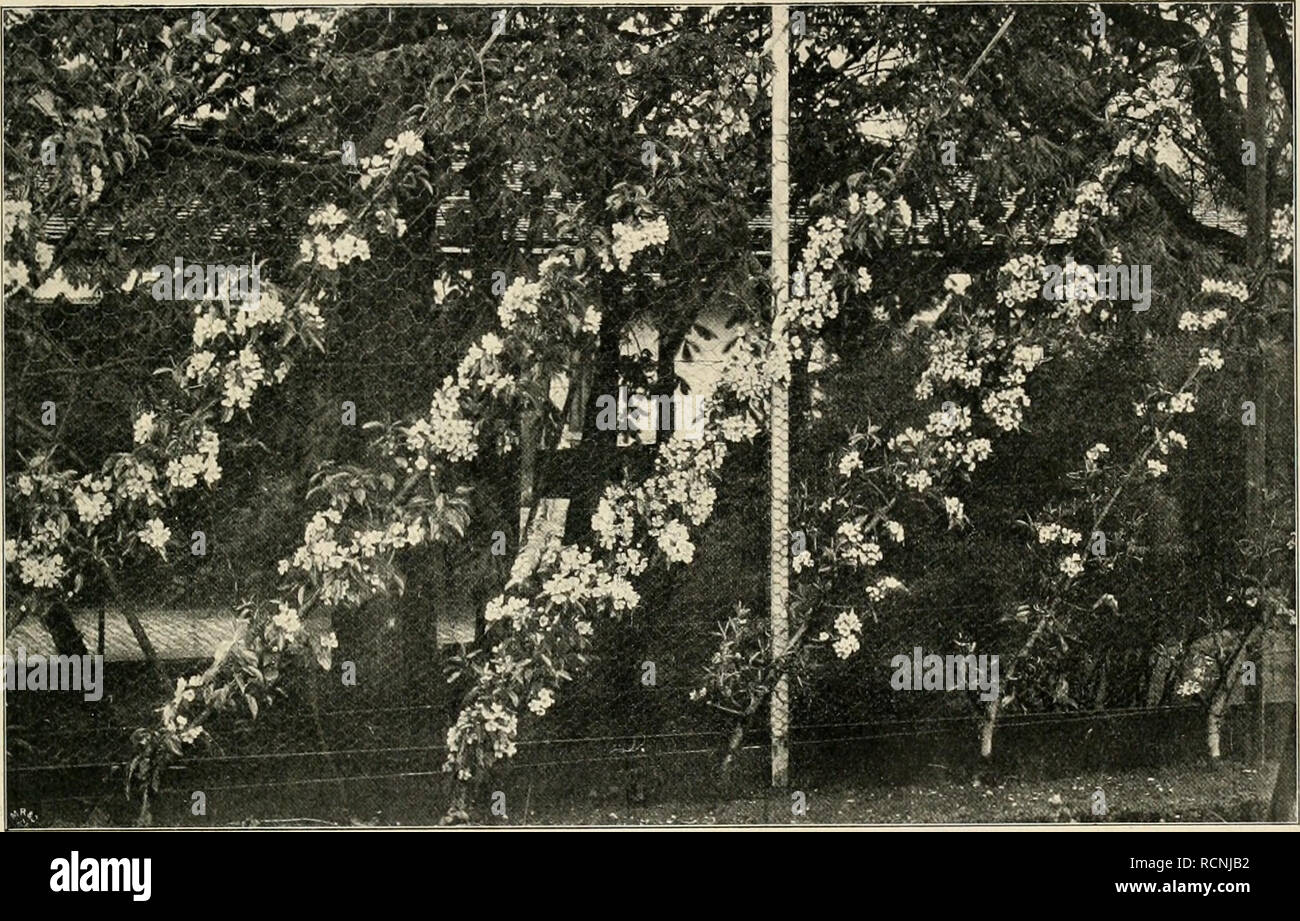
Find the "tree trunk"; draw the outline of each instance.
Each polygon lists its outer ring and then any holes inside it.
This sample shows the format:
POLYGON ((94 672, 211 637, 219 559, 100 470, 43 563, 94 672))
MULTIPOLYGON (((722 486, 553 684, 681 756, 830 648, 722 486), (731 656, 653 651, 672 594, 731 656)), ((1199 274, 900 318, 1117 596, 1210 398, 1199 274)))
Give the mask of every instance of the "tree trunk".
POLYGON ((685 421, 676 417, 677 407, 672 399, 677 387, 676 358, 696 318, 692 315, 687 317, 679 318, 675 324, 663 322, 657 325, 656 379, 652 388, 651 395, 668 397, 669 420, 660 420, 656 409, 654 421, 656 425, 656 442, 661 444, 671 438, 674 430, 682 426, 685 421))
MULTIPOLYGON (((1245 471, 1246 477, 1245 526, 1248 533, 1259 536, 1265 529, 1264 501, 1267 482, 1266 449, 1266 424, 1269 400, 1268 377, 1263 349, 1252 347, 1246 366, 1247 386, 1257 405, 1256 425, 1242 427, 1245 440, 1245 471)), ((1267 136, 1268 82, 1266 46, 1257 8, 1251 6, 1248 10, 1246 136, 1255 143, 1258 153, 1268 150, 1267 136)), ((1249 257, 1256 267, 1268 260, 1268 157, 1248 168, 1246 210, 1249 257)), ((1255 763, 1262 768, 1265 728, 1264 679, 1266 634, 1261 632, 1253 699, 1256 742, 1255 763)), ((1266 620, 1266 604, 1260 607, 1261 617, 1266 620)))
POLYGON ((744 718, 736 721, 729 736, 724 755, 719 766, 719 771, 724 784, 730 781, 738 752, 744 737, 744 718))
POLYGON ((601 395, 618 395, 621 324, 615 315, 617 304, 611 297, 603 301, 605 314, 595 356, 590 365, 586 405, 582 408, 581 440, 567 452, 555 452, 569 455, 553 459, 560 469, 549 471, 556 481, 545 490, 548 494, 571 497, 564 533, 575 541, 589 533, 591 516, 605 486, 611 479, 621 460, 617 431, 601 429, 596 423, 599 415, 597 401, 601 395))
POLYGON ((451 787, 448 810, 438 824, 445 825, 456 825, 469 823, 470 817, 468 812, 470 783, 453 777, 451 781, 451 787))
POLYGON ((1029 654, 1044 631, 1055 611, 1048 611, 1042 617, 1012 658, 1007 669, 1005 677, 1001 684, 994 689, 994 696, 987 704, 984 718, 981 724, 980 739, 980 757, 986 761, 992 757, 995 728, 1000 711, 1001 701, 1005 690, 1015 678, 1019 665, 1029 654))
POLYGON ((1211 695, 1206 724, 1208 754, 1211 761, 1216 763, 1220 758, 1222 725, 1233 688, 1241 671, 1242 664, 1248 651, 1259 639, 1263 633, 1263 624, 1256 624, 1242 640, 1227 665, 1224 675, 1211 695))
POLYGON ((1278 822, 1295 822, 1297 818, 1296 805, 1297 801, 1296 772, 1297 740, 1297 715, 1294 707, 1291 714, 1288 744, 1280 754, 1280 761, 1270 805, 1270 820, 1278 822))
POLYGON ((1215 693, 1207 713, 1206 736, 1208 755, 1212 762, 1217 762, 1221 756, 1221 732, 1228 694, 1224 691, 1215 693))
POLYGON ((1099 668, 1099 674, 1097 680, 1093 705, 1093 710, 1101 710, 1105 707, 1108 688, 1109 666, 1109 656, 1105 656, 1101 661, 1099 668))
POLYGON ((124 593, 114 573, 108 563, 101 561, 104 575, 111 593, 129 626, 136 641, 140 648, 149 671, 165 692, 171 693, 171 684, 161 667, 157 653, 134 608, 134 604, 124 593))
POLYGON ((67 607, 60 602, 55 602, 41 617, 41 621, 50 635, 56 651, 59 655, 80 657, 88 654, 84 639, 77 628, 67 607))
POLYGON ((985 710, 985 714, 980 725, 980 758, 986 761, 992 758, 995 728, 1000 708, 1000 694, 988 702, 985 710))

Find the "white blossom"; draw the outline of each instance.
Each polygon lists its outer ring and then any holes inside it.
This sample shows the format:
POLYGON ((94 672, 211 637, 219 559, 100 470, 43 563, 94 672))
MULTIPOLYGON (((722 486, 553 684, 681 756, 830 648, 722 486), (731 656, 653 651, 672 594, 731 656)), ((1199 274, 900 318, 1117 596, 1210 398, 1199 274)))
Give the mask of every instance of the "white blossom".
POLYGON ((142 542, 156 550, 165 557, 165 547, 171 537, 171 531, 160 518, 155 517, 150 519, 142 529, 138 531, 137 535, 142 542))

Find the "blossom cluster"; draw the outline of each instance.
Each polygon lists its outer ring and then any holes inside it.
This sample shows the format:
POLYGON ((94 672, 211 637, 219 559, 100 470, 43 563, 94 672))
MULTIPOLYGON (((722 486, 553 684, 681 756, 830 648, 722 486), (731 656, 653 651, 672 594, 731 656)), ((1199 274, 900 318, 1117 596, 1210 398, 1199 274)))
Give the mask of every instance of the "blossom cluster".
MULTIPOLYGON (((665 217, 660 215, 649 221, 634 220, 630 222, 616 222, 612 228, 612 252, 619 269, 624 272, 628 271, 635 254, 651 247, 666 244, 669 238, 669 228, 665 217)), ((604 265, 607 271, 612 270, 612 266, 607 260, 604 265)))
POLYGON ((1018 430, 1023 417, 1023 410, 1030 405, 1030 400, 1023 387, 1017 386, 991 392, 984 396, 981 405, 983 412, 1001 429, 1008 432, 1018 430))
MULTIPOLYGON (((791 294, 781 315, 775 318, 772 332, 773 346, 777 353, 776 361, 785 369, 790 361, 807 355, 812 343, 804 338, 821 329, 826 321, 838 315, 840 304, 832 283, 832 274, 844 252, 845 244, 846 220, 837 216, 824 216, 808 227, 806 241, 794 270, 791 294)), ((862 294, 871 287, 871 277, 864 270, 855 281, 862 294)))
POLYGON ((1227 319, 1227 312, 1220 308, 1214 308, 1200 313, 1192 311, 1185 311, 1180 316, 1178 325, 1180 330, 1187 331, 1207 331, 1227 319))
POLYGON ((349 232, 346 232, 333 239, 320 232, 309 238, 305 237, 299 243, 301 261, 315 263, 328 270, 333 270, 357 260, 367 261, 372 257, 368 242, 349 232))
POLYGON ((30 286, 30 275, 28 265, 20 259, 10 260, 10 256, 15 250, 13 243, 15 229, 28 232, 32 218, 32 207, 30 201, 5 198, 3 202, 3 248, 5 256, 3 263, 3 278, 6 295, 12 291, 30 286))
POLYGON ((1082 540, 1082 533, 1058 524, 1050 523, 1049 524, 1039 525, 1037 529, 1037 539, 1040 544, 1055 542, 1068 546, 1077 546, 1082 540))
POLYGON ((205 730, 201 724, 190 724, 189 718, 179 711, 186 705, 195 702, 203 688, 203 675, 194 675, 187 679, 178 677, 172 700, 163 706, 162 717, 164 725, 178 734, 181 741, 190 744, 197 740, 205 730))
POLYGON ((1202 278, 1201 293, 1212 296, 1221 296, 1244 303, 1250 295, 1247 287, 1244 283, 1207 278, 1202 278))
MULTIPOLYGON (((58 587, 67 573, 63 551, 67 528, 66 521, 49 516, 33 527, 25 539, 10 538, 5 541, 5 557, 7 566, 17 564, 20 581, 37 589, 54 589, 58 587)), ((57 487, 56 483, 42 484, 39 488, 29 476, 28 485, 30 489, 57 487)))
MULTIPOLYGON (((639 607, 640 599, 632 580, 644 573, 650 563, 647 547, 653 548, 665 565, 689 563, 696 553, 691 529, 708 521, 716 499, 714 481, 727 454, 727 444, 752 438, 758 429, 747 399, 725 375, 708 401, 702 439, 673 436, 660 445, 653 473, 641 483, 607 485, 592 515, 591 526, 597 540, 594 549, 567 545, 543 556, 536 579, 540 589, 531 601, 509 593, 488 604, 487 621, 511 624, 491 649, 487 661, 475 667, 477 681, 468 703, 449 732, 446 768, 465 780, 491 761, 514 755, 520 706, 541 717, 555 704, 559 684, 568 678, 568 657, 582 654, 594 630, 592 617, 602 610, 615 617, 639 607)), ((750 361, 732 366, 747 369, 741 378, 762 377, 760 355, 742 346, 737 352, 749 352, 750 361)), ((520 582, 528 573, 512 573, 512 585, 520 582)))
POLYGON ((514 326, 517 319, 521 316, 536 318, 543 289, 541 283, 528 281, 522 277, 514 280, 504 293, 498 308, 498 318, 503 329, 508 330, 514 326))
POLYGON ((384 143, 386 153, 361 158, 359 164, 363 172, 359 180, 359 185, 362 190, 366 190, 375 182, 384 178, 392 172, 403 157, 413 157, 425 151, 423 141, 416 132, 409 130, 401 132, 396 138, 386 139, 384 143))
POLYGON ((284 303, 276 286, 264 284, 258 301, 251 307, 204 303, 196 306, 192 340, 194 349, 182 366, 186 385, 204 387, 220 385, 221 405, 230 413, 237 409, 248 410, 258 390, 272 382, 280 383, 288 376, 292 360, 277 350, 284 335, 318 335, 324 325, 317 304, 304 301, 291 310, 284 303), (274 370, 267 369, 267 361, 275 361, 274 370))
POLYGON ((1288 203, 1272 213, 1270 225, 1270 241, 1272 245, 1274 258, 1276 262, 1283 264, 1291 261, 1293 254, 1294 242, 1294 228, 1295 220, 1293 204, 1288 203))
MULTIPOLYGON (((689 109, 696 114, 675 118, 664 131, 667 137, 689 142, 696 140, 706 142, 709 147, 720 155, 732 139, 749 134, 751 127, 749 115, 744 109, 735 107, 713 89, 699 94, 690 101, 689 109)), ((631 73, 630 63, 619 62, 619 73, 631 73)), ((751 72, 745 78, 757 86, 757 76, 751 72)))
MULTIPOLYGON (((1139 472, 1149 479, 1157 479, 1169 473, 1169 465, 1165 459, 1175 450, 1188 450, 1188 439, 1183 433, 1152 417, 1150 401, 1155 399, 1154 410, 1168 421, 1175 416, 1195 413, 1196 403, 1195 379, 1203 371, 1218 371, 1225 365, 1220 349, 1208 346, 1199 348, 1195 366, 1185 382, 1173 392, 1157 387, 1156 394, 1166 394, 1158 399, 1153 395, 1134 404, 1137 417, 1151 420, 1150 442, 1137 460, 1134 471, 1114 485, 1109 500, 1093 499, 1093 505, 1109 510, 1120 493, 1139 472)), ((1223 309, 1215 308, 1201 313, 1186 311, 1180 319, 1179 328, 1188 331, 1209 331, 1229 320, 1223 309)), ((1061 543, 1068 548, 1081 543, 1082 534, 1062 525, 1048 524, 1037 527, 1038 543, 1061 543)), ((1237 283, 1205 279, 1200 290, 1206 297, 1224 297, 1243 302, 1248 296, 1247 288, 1237 283)), ((1084 558, 1079 552, 1072 552, 1059 559, 1057 569, 1066 576, 1066 586, 1085 571, 1084 558)), ((1096 443, 1084 453, 1084 473, 1090 475, 1098 473, 1103 458, 1112 453, 1105 443, 1096 443)), ((1102 524, 1106 515, 1104 511, 1092 524, 1094 533, 1102 524)), ((1195 693, 1192 681, 1178 693, 1195 693)))
POLYGON ((196 437, 174 439, 165 470, 166 483, 173 489, 180 490, 193 488, 201 478, 209 486, 215 485, 220 479, 222 471, 218 461, 220 442, 219 435, 213 430, 205 428, 196 432, 196 437))
POLYGON ((1074 206, 1066 208, 1057 214, 1051 226, 1051 233, 1057 241, 1071 241, 1077 237, 1085 216, 1104 217, 1114 214, 1116 210, 1103 184, 1096 180, 1090 180, 1081 184, 1076 191, 1074 206))
POLYGON ((288 559, 280 561, 278 569, 282 576, 296 569, 307 579, 320 585, 322 604, 359 603, 371 594, 383 591, 386 587, 385 576, 379 569, 365 563, 377 556, 423 544, 430 536, 428 526, 420 517, 399 514, 388 520, 368 526, 343 521, 343 513, 336 507, 314 513, 305 527, 302 543, 288 559))
POLYGON ((1221 370, 1224 366, 1224 360, 1220 350, 1216 348, 1204 348, 1199 349, 1198 367, 1207 369, 1213 371, 1221 370))
POLYGON ((866 586, 864 591, 869 601, 876 603, 883 601, 887 594, 904 590, 905 586, 900 580, 892 576, 883 576, 874 583, 866 586))
POLYGON ((1170 396, 1167 400, 1163 399, 1157 402, 1156 408, 1158 412, 1174 414, 1189 414, 1195 411, 1196 396, 1194 392, 1184 390, 1170 396))
POLYGON ((481 426, 467 415, 466 403, 512 396, 516 391, 517 379, 504 368, 506 344, 496 333, 487 332, 465 352, 454 375, 448 375, 433 396, 427 416, 416 420, 403 429, 405 449, 413 456, 397 458, 398 466, 404 470, 425 470, 440 459, 455 462, 469 461, 478 455, 481 426))
POLYGON ((1103 457, 1109 455, 1110 451, 1109 447, 1104 443, 1098 442, 1088 449, 1085 453, 1085 470, 1090 473, 1096 471, 1100 466, 1103 457))
POLYGON ((165 558, 165 548, 171 537, 171 531, 159 517, 152 517, 137 533, 137 537, 145 544, 153 548, 165 558))
MULTIPOLYGON (((181 743, 193 743, 204 730, 197 722, 211 709, 227 707, 244 698, 255 717, 258 710, 251 689, 270 685, 278 656, 294 643, 327 669, 338 638, 321 624, 328 618, 306 619, 313 604, 355 603, 394 586, 395 574, 389 558, 396 550, 424 543, 442 526, 463 527, 464 501, 440 496, 436 505, 392 502, 377 515, 342 517, 350 499, 336 496, 330 509, 317 513, 305 527, 303 545, 279 565, 280 575, 289 577, 287 593, 297 588, 296 604, 281 599, 270 606, 248 603, 237 636, 217 648, 212 668, 192 678, 164 710, 161 728, 137 735, 140 754, 132 765, 132 779, 146 784, 181 743)), ((320 347, 323 322, 318 305, 307 301, 288 309, 273 288, 259 302, 233 316, 199 307, 195 330, 195 353, 185 362, 181 378, 197 388, 223 382, 225 419, 234 408, 247 408, 254 390, 289 373, 287 355, 268 373, 268 354, 253 347, 267 342, 280 351, 296 339, 320 347)), ((149 506, 159 500, 153 463, 167 462, 167 486, 194 485, 200 478, 211 485, 220 477, 216 433, 171 414, 148 412, 137 417, 134 434, 138 456, 120 455, 113 466, 122 495, 149 506)), ((347 230, 348 214, 329 203, 313 212, 308 221, 312 234, 301 242, 302 260, 328 270, 371 257, 367 242, 347 230)), ((458 369, 461 376, 483 373, 489 391, 507 390, 513 381, 494 372, 503 346, 500 340, 486 335, 458 369)), ((390 173, 400 161, 424 150, 419 135, 409 130, 386 142, 387 157, 367 158, 361 188, 390 173)), ((162 519, 153 515, 135 535, 162 553, 171 534, 162 519)), ((405 223, 388 209, 378 213, 381 227, 401 235, 405 223)), ((394 478, 385 473, 374 482, 392 490, 394 478)))
POLYGON ((840 524, 836 532, 836 543, 834 551, 837 558, 856 568, 863 566, 872 567, 880 563, 883 558, 883 553, 879 544, 873 541, 865 539, 862 530, 862 525, 857 522, 847 521, 840 524))
POLYGON ((1000 270, 1000 282, 998 294, 999 303, 1009 307, 1014 307, 1034 299, 1038 296, 1041 288, 1041 258, 1032 254, 1024 254, 1011 258, 1000 270))
POLYGON ((859 637, 863 626, 862 622, 854 610, 850 609, 839 614, 834 621, 833 626, 836 636, 832 644, 835 654, 841 659, 846 659, 859 650, 861 645, 859 637))

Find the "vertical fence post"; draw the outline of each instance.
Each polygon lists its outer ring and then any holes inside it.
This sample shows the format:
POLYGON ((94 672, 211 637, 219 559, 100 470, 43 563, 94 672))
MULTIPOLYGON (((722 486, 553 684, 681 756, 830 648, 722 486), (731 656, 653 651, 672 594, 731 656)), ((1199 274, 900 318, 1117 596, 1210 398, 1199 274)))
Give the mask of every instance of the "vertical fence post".
MULTIPOLYGON (((1253 7, 1247 11, 1247 77, 1246 136, 1256 147, 1256 160, 1246 171, 1246 212, 1248 257, 1254 267, 1262 267, 1268 258, 1267 150, 1266 117, 1268 105, 1267 51, 1258 15, 1253 7)), ((1266 429, 1271 382, 1265 373, 1262 340, 1267 332, 1261 322, 1249 328, 1248 342, 1247 385, 1257 408, 1256 426, 1245 427, 1246 529, 1251 535, 1263 535, 1267 529, 1264 502, 1267 481, 1266 462, 1266 429)), ((1268 643, 1268 605, 1261 602, 1258 607, 1265 622, 1256 652, 1254 735, 1256 742, 1254 756, 1256 767, 1263 767, 1266 743, 1265 669, 1268 643)))
MULTIPOLYGON (((771 136, 771 279, 774 296, 774 328, 779 334, 789 292, 789 158, 788 154, 789 78, 789 32, 788 9, 784 4, 772 6, 772 52, 773 56, 771 136)), ((789 435, 788 378, 778 374, 771 384, 771 488, 770 603, 772 656, 779 664, 786 652, 788 637, 788 603, 789 543, 788 525, 789 435)), ((783 668, 778 673, 770 698, 771 774, 773 787, 784 788, 788 782, 789 689, 787 676, 783 668)))

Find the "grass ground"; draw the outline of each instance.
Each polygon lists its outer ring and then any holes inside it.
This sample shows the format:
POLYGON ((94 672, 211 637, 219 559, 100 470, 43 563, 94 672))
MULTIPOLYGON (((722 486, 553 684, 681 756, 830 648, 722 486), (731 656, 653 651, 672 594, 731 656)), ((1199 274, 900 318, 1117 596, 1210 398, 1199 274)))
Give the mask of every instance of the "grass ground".
MULTIPOLYGON (((487 825, 672 826, 709 826, 771 824, 836 824, 865 825, 1125 822, 1130 823, 1232 823, 1265 821, 1276 765, 1271 763, 1260 771, 1236 761, 1218 765, 1183 764, 1142 771, 1082 773, 1069 778, 1009 780, 990 787, 977 781, 871 786, 836 783, 767 796, 741 796, 733 799, 680 801, 669 799, 635 805, 590 797, 561 802, 514 798, 501 818, 484 810, 477 820, 487 825), (1105 795, 1105 814, 1093 814, 1096 790, 1105 795)), ((383 814, 362 822, 305 805, 283 789, 250 794, 243 801, 223 795, 220 809, 205 818, 171 810, 155 817, 159 825, 316 827, 361 825, 404 826, 435 824, 440 819, 438 795, 385 798, 383 814)), ((83 816, 47 814, 28 824, 48 827, 85 825, 83 816)))
MULTIPOLYGON (((1265 820, 1275 764, 1262 772, 1235 763, 1216 767, 1183 765, 1150 772, 1093 773, 1052 781, 1010 781, 991 788, 977 782, 867 789, 839 786, 802 790, 806 814, 795 816, 796 793, 776 798, 749 798, 713 804, 668 803, 599 811, 583 804, 531 809, 526 824, 711 825, 767 823, 790 824, 889 824, 1063 822, 1240 822, 1265 820), (1093 815, 1092 800, 1099 789, 1105 796, 1105 815, 1093 815)), ((523 817, 508 817, 508 824, 523 824, 523 817)))
MULTIPOLYGON (((850 824, 854 825, 1125 822, 1130 823, 1232 823, 1265 821, 1276 765, 1270 763, 1262 772, 1236 762, 1219 765, 1179 765, 1148 771, 1110 773, 1094 772, 1057 780, 1013 780, 991 787, 975 781, 887 787, 863 787, 846 784, 811 788, 778 795, 713 801, 670 801, 618 807, 590 800, 561 803, 517 802, 504 818, 485 816, 483 824, 504 825, 711 826, 769 824, 850 824), (1105 814, 1093 813, 1094 794, 1099 790, 1105 795, 1105 814), (796 804, 805 807, 797 816, 796 804)), ((407 815, 391 805, 385 816, 372 822, 378 825, 429 825, 429 815, 407 815)), ((236 824, 295 824, 281 820, 251 817, 236 824)))

